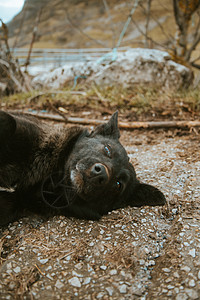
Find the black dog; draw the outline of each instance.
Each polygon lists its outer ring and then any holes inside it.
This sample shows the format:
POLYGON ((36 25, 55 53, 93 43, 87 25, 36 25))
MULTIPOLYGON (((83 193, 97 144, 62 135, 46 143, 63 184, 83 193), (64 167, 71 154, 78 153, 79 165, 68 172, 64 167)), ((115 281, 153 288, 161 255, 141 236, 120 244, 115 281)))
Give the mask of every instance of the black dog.
POLYGON ((130 206, 157 205, 165 205, 165 196, 156 188, 138 181, 134 168, 131 164, 125 150, 119 141, 119 131, 117 122, 118 116, 117 111, 106 124, 100 125, 91 133, 80 126, 60 129, 52 128, 28 116, 17 114, 11 114, 1 111, 0 118, 0 225, 5 224, 31 212, 47 215, 61 214, 67 216, 73 216, 80 218, 96 220, 114 209, 130 206))

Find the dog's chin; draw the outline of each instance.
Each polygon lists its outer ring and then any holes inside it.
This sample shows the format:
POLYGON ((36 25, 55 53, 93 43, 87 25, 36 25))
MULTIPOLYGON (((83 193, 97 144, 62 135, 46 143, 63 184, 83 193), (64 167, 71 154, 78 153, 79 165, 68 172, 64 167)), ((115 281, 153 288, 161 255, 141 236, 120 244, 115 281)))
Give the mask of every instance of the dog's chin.
POLYGON ((74 169, 70 171, 70 177, 71 183, 78 196, 82 199, 87 202, 90 202, 92 198, 93 200, 95 195, 98 193, 97 190, 94 185, 91 184, 84 175, 84 172, 80 172, 80 170, 74 169))

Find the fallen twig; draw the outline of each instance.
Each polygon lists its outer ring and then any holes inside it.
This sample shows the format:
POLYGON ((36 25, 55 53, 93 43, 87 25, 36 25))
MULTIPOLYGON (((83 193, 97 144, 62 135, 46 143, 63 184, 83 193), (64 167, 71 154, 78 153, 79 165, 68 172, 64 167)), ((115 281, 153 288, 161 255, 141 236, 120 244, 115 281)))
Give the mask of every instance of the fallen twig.
MULTIPOLYGON (((200 123, 199 119, 194 121, 155 121, 133 122, 119 122, 119 128, 126 129, 139 129, 146 128, 144 129, 161 128, 185 128, 200 127, 200 123)), ((58 115, 51 114, 47 113, 43 113, 31 111, 17 110, 17 112, 19 112, 37 117, 38 118, 46 120, 50 120, 60 122, 72 123, 76 124, 87 125, 98 125, 106 123, 106 121, 102 120, 84 118, 72 117, 68 117, 60 114, 58 115)))
POLYGON ((38 264, 34 264, 34 265, 41 275, 45 276, 45 272, 44 274, 37 265, 38 264))

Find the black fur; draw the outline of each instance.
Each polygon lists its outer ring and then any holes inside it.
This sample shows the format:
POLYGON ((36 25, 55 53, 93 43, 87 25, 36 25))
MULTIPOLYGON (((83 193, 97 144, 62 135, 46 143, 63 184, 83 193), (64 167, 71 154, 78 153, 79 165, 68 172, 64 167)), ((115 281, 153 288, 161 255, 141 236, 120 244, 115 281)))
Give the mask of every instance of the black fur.
POLYGON ((60 214, 80 218, 97 220, 103 215, 114 209, 128 206, 159 205, 165 205, 165 197, 157 188, 138 181, 134 168, 129 161, 126 151, 119 141, 119 131, 117 122, 118 116, 117 111, 106 124, 98 126, 92 133, 80 127, 56 129, 41 123, 30 117, 22 115, 0 111, 0 225, 5 224, 31 212, 46 215, 60 214))

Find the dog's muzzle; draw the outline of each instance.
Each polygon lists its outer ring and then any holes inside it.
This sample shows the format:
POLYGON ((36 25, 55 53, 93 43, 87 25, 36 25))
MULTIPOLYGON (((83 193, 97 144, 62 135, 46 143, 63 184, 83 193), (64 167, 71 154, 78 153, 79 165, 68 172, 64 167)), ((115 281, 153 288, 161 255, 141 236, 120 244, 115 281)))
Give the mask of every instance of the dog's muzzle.
POLYGON ((105 185, 108 181, 109 179, 109 175, 108 168, 104 165, 100 163, 96 163, 91 167, 90 172, 90 176, 93 184, 97 186, 101 186, 105 185))
POLYGON ((93 193, 96 191, 95 188, 104 188, 109 181, 110 175, 110 174, 109 170, 107 166, 103 164, 98 162, 93 164, 93 165, 88 168, 87 168, 82 162, 77 164, 75 169, 70 171, 70 177, 72 184, 75 188, 78 194, 87 194, 92 192, 93 193))

